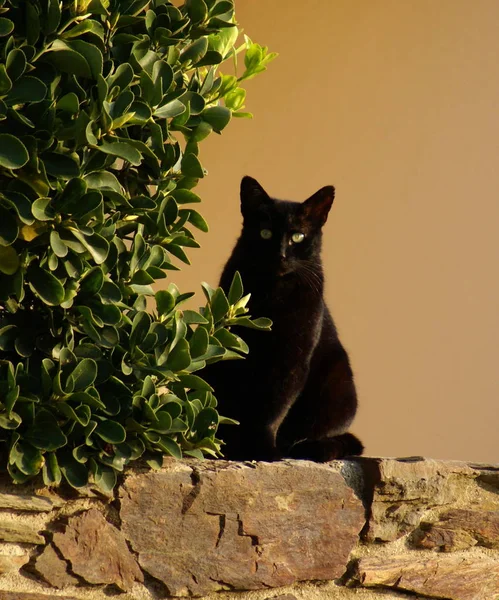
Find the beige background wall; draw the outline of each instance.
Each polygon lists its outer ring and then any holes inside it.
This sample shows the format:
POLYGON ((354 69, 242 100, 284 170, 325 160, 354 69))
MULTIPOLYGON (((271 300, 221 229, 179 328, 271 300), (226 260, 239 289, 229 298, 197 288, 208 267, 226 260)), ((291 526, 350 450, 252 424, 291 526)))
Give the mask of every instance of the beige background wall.
POLYGON ((193 265, 176 279, 184 291, 198 289, 202 279, 215 283, 240 229, 238 186, 241 175, 252 174, 275 196, 301 201, 321 186, 332 183, 337 187, 337 198, 325 230, 324 254, 328 301, 352 359, 359 389, 360 409, 353 430, 365 441, 367 453, 377 455, 423 455, 451 459, 499 462, 498 439, 499 363, 499 238, 499 1, 493 0, 237 0, 237 16, 248 35, 281 54, 265 74, 248 83, 248 110, 254 111, 254 121, 235 120, 221 137, 213 134, 204 144, 201 157, 210 175, 197 187, 205 202, 202 211, 211 226, 211 233, 201 237, 202 249, 191 253, 193 265))

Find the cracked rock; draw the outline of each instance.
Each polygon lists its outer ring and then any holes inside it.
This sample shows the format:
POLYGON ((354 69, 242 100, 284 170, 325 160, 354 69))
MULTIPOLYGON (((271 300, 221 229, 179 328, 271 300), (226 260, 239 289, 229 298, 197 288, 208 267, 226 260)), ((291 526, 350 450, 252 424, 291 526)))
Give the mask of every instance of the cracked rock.
MULTIPOLYGON (((133 586, 134 581, 143 582, 143 575, 135 559, 131 553, 121 532, 108 522, 99 510, 91 509, 80 515, 70 518, 64 533, 54 533, 53 542, 64 558, 70 562, 73 573, 81 577, 90 584, 115 584, 121 589, 127 591, 133 586)), ((141 526, 142 521, 139 517, 137 525, 141 526)))
POLYGON ((34 571, 43 578, 44 581, 56 588, 63 588, 72 585, 76 585, 79 583, 77 578, 70 574, 67 569, 68 564, 57 555, 52 545, 48 545, 40 555, 36 559, 34 565, 34 571))
MULTIPOLYGON (((358 459, 364 469, 365 477, 372 489, 373 497, 370 517, 366 534, 367 541, 394 541, 418 528, 421 522, 425 520, 428 512, 434 509, 449 510, 463 504, 468 505, 473 497, 473 509, 478 511, 483 510, 498 509, 498 494, 476 484, 482 478, 492 477, 488 470, 476 468, 461 462, 415 459, 358 459)), ((455 542, 459 547, 466 547, 465 535, 454 534, 455 542)))
POLYGON ((168 466, 159 472, 128 476, 121 490, 121 508, 122 530, 139 557, 139 562, 143 569, 166 585, 170 595, 201 595, 224 589, 255 589, 288 585, 296 581, 334 579, 344 573, 350 552, 365 521, 363 505, 332 466, 288 461, 250 465, 218 461, 216 466, 202 463, 194 470, 185 464, 178 463, 168 466))
POLYGON ((435 549, 447 552, 471 547, 477 545, 495 549, 499 549, 499 510, 493 511, 478 511, 462 509, 453 509, 440 514, 439 521, 435 523, 422 524, 420 529, 413 535, 413 546, 427 549, 435 549))
POLYGON ((478 558, 466 558, 456 555, 431 555, 425 558, 421 553, 415 553, 412 558, 406 556, 375 558, 361 558, 358 563, 355 577, 364 587, 388 587, 398 591, 403 591, 421 594, 437 598, 457 600, 493 600, 499 596, 499 562, 486 556, 478 558))

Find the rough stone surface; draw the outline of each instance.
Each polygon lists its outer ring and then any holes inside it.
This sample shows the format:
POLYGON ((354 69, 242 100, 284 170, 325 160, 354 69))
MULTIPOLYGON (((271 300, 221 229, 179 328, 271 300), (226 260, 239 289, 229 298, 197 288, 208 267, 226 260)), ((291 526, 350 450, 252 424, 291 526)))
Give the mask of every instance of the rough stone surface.
POLYGON ((459 600, 496 600, 499 596, 499 561, 482 556, 474 560, 455 555, 443 555, 439 556, 413 553, 412 559, 407 557, 363 558, 358 563, 356 577, 363 586, 386 586, 402 591, 424 594, 431 597, 459 600))
POLYGON ((140 566, 151 575, 164 583, 172 595, 203 594, 222 589, 254 589, 287 585, 299 580, 335 579, 344 573, 350 552, 364 523, 364 507, 340 475, 332 466, 301 462, 284 462, 277 463, 259 463, 250 465, 237 463, 200 464, 194 469, 178 463, 160 472, 128 477, 121 491, 121 510, 122 528, 134 551, 138 553, 140 566))
POLYGON ((49 594, 34 593, 12 592, 0 591, 0 600, 79 600, 72 596, 64 596, 49 594))
POLYGON ((0 509, 8 509, 22 511, 45 512, 50 512, 57 505, 62 505, 61 500, 56 504, 54 501, 49 498, 43 496, 25 495, 19 495, 3 493, 0 493, 0 509))
POLYGON ((14 555, 8 555, 0 554, 0 575, 16 572, 28 562, 30 558, 28 554, 14 555))
POLYGON ((101 512, 96 509, 91 509, 78 516, 70 518, 64 533, 55 533, 53 537, 53 543, 66 560, 70 561, 73 572, 91 584, 114 584, 124 591, 130 589, 135 581, 143 581, 143 575, 128 547, 124 538, 120 531, 106 521, 101 512))
POLYGON ((499 549, 499 511, 476 511, 464 509, 453 509, 440 514, 439 522, 433 523, 422 523, 420 529, 416 531, 413 542, 414 546, 429 549, 436 549, 447 552, 471 547, 475 545, 499 549))
MULTIPOLYGON (((369 541, 387 542, 396 540, 417 528, 428 513, 432 511, 458 507, 464 504, 468 508, 486 510, 499 509, 497 494, 479 486, 476 481, 483 477, 497 477, 495 472, 489 473, 490 466, 472 466, 465 463, 450 461, 441 461, 416 457, 411 459, 358 459, 365 471, 366 481, 372 495, 371 512, 365 537, 369 541)), ((499 486, 499 475, 497 481, 499 486)))
POLYGON ((127 472, 124 484, 117 491, 120 502, 84 491, 66 493, 66 500, 33 484, 16 488, 0 475, 0 497, 7 497, 0 519, 8 538, 21 541, 0 541, 0 600, 110 600, 152 600, 184 594, 204 595, 203 600, 469 600, 499 600, 499 467, 422 459, 377 459, 361 458, 322 465, 297 460, 274 463, 229 463, 221 461, 167 461, 159 473, 138 469, 127 472), (51 510, 43 499, 36 511, 35 504, 46 495, 53 504, 51 510), (23 493, 19 504, 13 499, 17 488, 23 493))
POLYGON ((78 579, 68 572, 68 563, 60 558, 54 549, 52 545, 48 545, 41 554, 36 559, 34 563, 34 571, 41 576, 47 583, 56 588, 63 588, 72 585, 78 584, 78 579))
POLYGON ((6 521, 0 520, 0 540, 7 542, 17 542, 35 544, 40 545, 45 544, 45 538, 39 534, 38 530, 31 524, 24 523, 22 520, 12 520, 6 521))

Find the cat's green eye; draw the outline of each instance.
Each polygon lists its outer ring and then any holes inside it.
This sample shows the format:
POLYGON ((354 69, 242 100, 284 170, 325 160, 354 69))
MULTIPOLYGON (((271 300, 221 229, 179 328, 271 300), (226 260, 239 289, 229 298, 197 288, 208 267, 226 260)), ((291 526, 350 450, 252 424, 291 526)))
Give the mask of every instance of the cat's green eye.
POLYGON ((260 231, 260 235, 263 239, 267 240, 271 238, 272 236, 272 231, 268 229, 263 229, 260 231))
POLYGON ((294 243, 299 243, 303 241, 305 237, 306 236, 302 233, 300 232, 296 232, 292 234, 291 239, 294 243))

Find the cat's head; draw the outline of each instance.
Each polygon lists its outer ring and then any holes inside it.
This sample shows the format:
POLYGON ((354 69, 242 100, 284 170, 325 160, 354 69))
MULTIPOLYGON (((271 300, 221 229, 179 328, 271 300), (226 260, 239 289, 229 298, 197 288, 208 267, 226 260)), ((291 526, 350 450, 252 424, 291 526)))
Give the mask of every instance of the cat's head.
POLYGON ((251 252, 253 264, 258 264, 263 271, 270 271, 282 276, 297 271, 304 265, 320 264, 322 228, 325 223, 335 195, 334 186, 325 186, 302 203, 278 200, 271 198, 259 183, 253 178, 246 176, 241 181, 241 210, 243 217, 243 229, 241 238, 246 252, 251 252))

